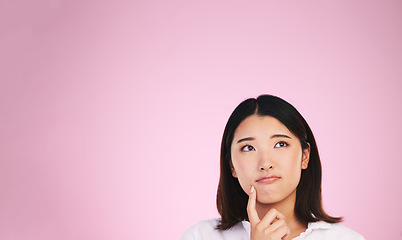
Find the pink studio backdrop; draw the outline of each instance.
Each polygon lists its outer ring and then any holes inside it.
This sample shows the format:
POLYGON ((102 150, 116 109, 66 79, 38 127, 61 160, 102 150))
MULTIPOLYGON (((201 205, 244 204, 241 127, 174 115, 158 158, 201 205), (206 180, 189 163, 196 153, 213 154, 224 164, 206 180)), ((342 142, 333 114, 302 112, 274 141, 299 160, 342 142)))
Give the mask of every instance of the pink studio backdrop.
POLYGON ((398 1, 198 1, 80 1, 52 0, 22 1, 0 0, 0 239, 14 240, 127 239, 178 239, 183 231, 200 220, 217 217, 215 198, 218 176, 220 139, 227 119, 234 107, 244 99, 266 93, 278 95, 294 104, 309 122, 317 139, 323 166, 323 190, 324 204, 329 214, 345 216, 345 225, 361 233, 368 239, 402 239, 401 175, 402 99, 402 3, 398 1))

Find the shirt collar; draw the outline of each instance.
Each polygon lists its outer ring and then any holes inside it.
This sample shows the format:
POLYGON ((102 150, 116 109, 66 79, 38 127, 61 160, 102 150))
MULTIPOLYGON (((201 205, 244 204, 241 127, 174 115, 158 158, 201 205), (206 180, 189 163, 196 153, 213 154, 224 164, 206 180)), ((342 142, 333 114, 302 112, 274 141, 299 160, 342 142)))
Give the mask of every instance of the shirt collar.
MULTIPOLYGON (((323 221, 320 221, 316 222, 309 222, 306 231, 303 233, 309 233, 314 230, 319 229, 331 229, 332 227, 333 226, 329 223, 323 221)), ((249 236, 250 232, 250 223, 247 221, 242 221, 242 224, 243 226, 246 230, 249 236)))
POLYGON ((250 235, 251 229, 250 222, 246 221, 243 221, 241 222, 243 226, 246 230, 248 234, 249 237, 250 235))
POLYGON ((312 222, 308 223, 308 227, 307 230, 309 229, 313 230, 318 229, 331 229, 332 227, 333 226, 329 223, 322 221, 318 221, 320 222, 312 222))

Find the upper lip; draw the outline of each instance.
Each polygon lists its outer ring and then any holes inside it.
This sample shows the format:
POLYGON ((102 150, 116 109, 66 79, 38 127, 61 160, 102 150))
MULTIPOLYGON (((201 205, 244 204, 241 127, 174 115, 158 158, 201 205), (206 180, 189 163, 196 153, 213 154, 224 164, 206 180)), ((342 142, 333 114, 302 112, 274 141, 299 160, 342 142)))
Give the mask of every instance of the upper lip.
POLYGON ((257 180, 255 181, 258 182, 265 179, 276 178, 280 178, 278 176, 274 175, 267 175, 263 176, 257 180))

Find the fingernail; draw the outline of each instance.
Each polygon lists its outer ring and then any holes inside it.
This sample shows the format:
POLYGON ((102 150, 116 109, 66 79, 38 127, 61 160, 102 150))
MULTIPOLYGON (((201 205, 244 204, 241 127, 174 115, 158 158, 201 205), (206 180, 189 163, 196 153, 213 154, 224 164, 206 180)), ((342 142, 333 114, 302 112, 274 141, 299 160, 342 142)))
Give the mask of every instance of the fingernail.
POLYGON ((252 186, 251 189, 251 193, 253 193, 255 189, 254 190, 254 186, 252 186))

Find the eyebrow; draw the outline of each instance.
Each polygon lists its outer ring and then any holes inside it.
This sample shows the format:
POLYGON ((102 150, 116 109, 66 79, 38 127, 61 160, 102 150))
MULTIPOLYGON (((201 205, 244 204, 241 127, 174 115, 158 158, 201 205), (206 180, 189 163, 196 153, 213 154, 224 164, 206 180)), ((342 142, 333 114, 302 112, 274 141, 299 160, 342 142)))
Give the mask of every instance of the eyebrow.
POLYGON ((283 134, 274 134, 276 135, 272 135, 271 138, 271 139, 276 138, 287 138, 291 139, 291 137, 287 135, 283 134))
POLYGON ((255 138, 253 137, 248 137, 240 139, 236 142, 239 143, 240 143, 244 141, 248 141, 255 140, 255 138))
MULTIPOLYGON (((289 136, 284 134, 275 134, 270 137, 271 139, 276 138, 286 138, 293 139, 289 136)), ((256 139, 253 137, 244 137, 246 138, 239 139, 237 142, 237 144, 245 141, 251 141, 256 139)))

